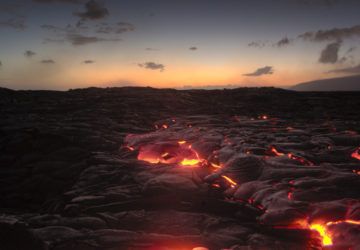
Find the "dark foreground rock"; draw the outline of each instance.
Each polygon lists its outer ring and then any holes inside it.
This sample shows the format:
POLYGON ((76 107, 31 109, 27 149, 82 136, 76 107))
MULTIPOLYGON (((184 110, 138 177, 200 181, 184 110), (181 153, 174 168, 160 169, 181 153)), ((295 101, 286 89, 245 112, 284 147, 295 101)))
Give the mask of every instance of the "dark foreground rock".
MULTIPOLYGON (((348 220, 360 221, 359 184, 360 162, 356 153, 360 146, 359 123, 360 92, 327 93, 300 93, 270 88, 203 91, 199 90, 184 91, 139 88, 89 89, 64 92, 0 90, 0 249, 191 249, 200 245, 211 249, 321 249, 323 244, 318 232, 304 227, 290 228, 298 219, 306 219, 308 223, 348 220), (177 141, 186 141, 203 161, 201 167, 180 167, 178 161, 169 162, 177 157, 177 141), (138 153, 147 148, 158 148, 173 149, 159 165, 137 160, 138 153), (222 176, 228 177, 236 183, 232 184, 222 176), (222 167, 218 171, 211 163, 222 167)), ((329 226, 335 249, 356 249, 360 244, 359 224, 339 223, 329 226)))

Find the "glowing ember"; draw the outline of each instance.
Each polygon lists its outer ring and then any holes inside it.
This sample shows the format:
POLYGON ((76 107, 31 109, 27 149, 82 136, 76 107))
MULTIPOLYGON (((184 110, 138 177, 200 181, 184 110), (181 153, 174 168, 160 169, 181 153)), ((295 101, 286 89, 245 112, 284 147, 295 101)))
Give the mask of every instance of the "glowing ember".
POLYGON ((359 147, 356 151, 351 154, 351 157, 356 159, 360 160, 360 156, 359 152, 360 148, 359 147))
POLYGON ((178 141, 178 144, 182 144, 186 143, 186 141, 178 141))
POLYGON ((293 194, 293 192, 289 192, 287 196, 289 198, 287 199, 293 200, 292 196, 293 194))
POLYGON ((130 150, 132 151, 136 150, 132 147, 127 145, 126 147, 130 150))
POLYGON ((343 132, 346 132, 344 133, 355 135, 358 133, 354 131, 350 131, 348 130, 343 132))

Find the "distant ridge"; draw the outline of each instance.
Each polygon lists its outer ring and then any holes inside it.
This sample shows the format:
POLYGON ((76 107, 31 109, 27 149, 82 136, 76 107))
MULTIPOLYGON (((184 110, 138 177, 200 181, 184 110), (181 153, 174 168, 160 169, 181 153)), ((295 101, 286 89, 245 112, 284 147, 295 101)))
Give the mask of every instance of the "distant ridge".
POLYGON ((360 91, 360 75, 356 75, 354 76, 342 77, 338 78, 334 78, 319 80, 312 81, 298 84, 290 88, 290 90, 303 91, 360 91))

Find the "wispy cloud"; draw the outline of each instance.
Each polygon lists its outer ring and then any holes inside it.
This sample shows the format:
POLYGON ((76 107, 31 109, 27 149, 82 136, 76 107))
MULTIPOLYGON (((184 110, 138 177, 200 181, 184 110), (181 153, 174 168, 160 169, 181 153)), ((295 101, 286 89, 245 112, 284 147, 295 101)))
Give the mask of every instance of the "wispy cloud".
POLYGON ((331 70, 326 73, 345 73, 356 74, 360 74, 360 64, 357 65, 353 67, 350 67, 338 69, 331 70))
POLYGON ((0 22, 0 27, 11 28, 15 29, 24 30, 26 27, 24 20, 19 20, 9 19, 6 21, 0 22))
POLYGON ((48 24, 44 24, 40 26, 42 29, 51 31, 56 32, 63 32, 68 30, 68 27, 71 27, 69 26, 65 27, 67 28, 63 28, 48 24))
POLYGON ((92 64, 96 62, 92 60, 91 60, 86 60, 82 62, 85 64, 92 64))
POLYGON ((311 31, 312 32, 307 32, 300 35, 298 37, 303 39, 317 42, 330 41, 337 41, 358 36, 360 36, 360 25, 356 25, 349 28, 335 28, 327 30, 319 30, 315 32, 311 31))
POLYGON ((145 48, 146 51, 159 51, 159 49, 153 48, 145 48))
POLYGON ((297 0, 295 1, 299 4, 308 6, 314 4, 324 4, 322 5, 330 6, 337 3, 341 2, 352 1, 350 0, 297 0))
POLYGON ((191 47, 188 49, 194 51, 198 49, 198 48, 194 46, 195 47, 191 47))
POLYGON ((26 50, 28 51, 25 51, 24 56, 27 57, 34 57, 32 56, 36 55, 36 53, 30 50, 26 50))
POLYGON ((284 37, 275 44, 276 47, 283 47, 288 45, 292 42, 288 37, 284 37))
POLYGON ((66 38, 66 40, 70 42, 71 44, 76 46, 80 45, 84 45, 93 43, 104 42, 114 42, 121 41, 121 39, 119 38, 105 38, 94 36, 86 36, 78 34, 68 34, 66 38))
POLYGON ((114 25, 113 25, 106 23, 101 23, 96 26, 96 32, 99 33, 110 34, 112 33, 117 34, 121 34, 126 32, 133 31, 136 29, 135 25, 125 22, 119 22, 114 25))
POLYGON ((148 69, 155 70, 160 70, 160 72, 163 72, 165 70, 165 66, 163 64, 159 64, 154 62, 147 62, 143 63, 139 63, 138 66, 141 67, 148 69))
POLYGON ((80 0, 32 0, 33 2, 45 4, 57 3, 61 3, 76 4, 80 4, 83 2, 80 0))
POLYGON ((48 59, 40 61, 40 63, 45 64, 55 64, 55 61, 51 59, 48 59))
POLYGON ((7 2, 9 3, 0 3, 0 13, 5 13, 11 16, 19 18, 24 18, 24 16, 18 11, 22 10, 25 5, 25 3, 11 3, 7 2))
POLYGON ((248 46, 250 47, 261 48, 265 47, 268 43, 267 41, 253 41, 249 43, 248 46))
POLYGON ((259 68, 252 73, 242 74, 245 76, 259 76, 269 74, 273 74, 273 70, 272 66, 266 66, 262 68, 259 68))
POLYGON ((83 12, 78 12, 72 13, 76 16, 80 17, 82 21, 83 20, 92 20, 101 19, 109 15, 109 13, 108 9, 99 3, 94 0, 89 0, 85 5, 85 11, 83 12))

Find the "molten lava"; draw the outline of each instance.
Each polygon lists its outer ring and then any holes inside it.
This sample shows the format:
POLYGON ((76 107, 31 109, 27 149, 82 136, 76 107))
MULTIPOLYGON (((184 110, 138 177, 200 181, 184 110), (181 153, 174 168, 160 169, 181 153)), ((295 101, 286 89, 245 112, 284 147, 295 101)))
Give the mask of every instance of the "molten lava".
POLYGON ((345 223, 351 224, 360 225, 360 221, 352 220, 348 220, 330 221, 326 223, 310 223, 306 220, 302 219, 298 220, 296 220, 293 224, 286 227, 286 228, 299 229, 308 229, 314 231, 318 233, 320 237, 322 246, 332 246, 333 244, 333 236, 330 230, 329 231, 329 226, 334 225, 345 223))
POLYGON ((230 185, 233 189, 237 184, 237 183, 227 176, 223 175, 221 177, 227 181, 230 185))
MULTIPOLYGON (((233 173, 227 170, 228 165, 228 152, 244 152, 249 155, 256 157, 257 154, 255 150, 249 150, 248 146, 241 147, 247 144, 251 144, 252 138, 246 142, 236 138, 226 136, 223 134, 216 139, 216 143, 208 143, 207 136, 212 136, 212 134, 206 134, 197 126, 186 123, 181 123, 181 127, 186 126, 179 133, 177 130, 179 126, 174 126, 170 123, 156 126, 158 131, 153 133, 140 136, 136 138, 132 135, 127 136, 127 144, 126 148, 131 151, 138 151, 138 155, 137 159, 153 164, 173 164, 172 167, 191 168, 196 167, 199 173, 204 174, 212 174, 217 177, 208 181, 212 188, 222 191, 231 188, 226 194, 225 199, 240 202, 258 209, 262 213, 273 213, 270 207, 260 199, 249 197, 242 199, 231 193, 236 191, 235 188, 242 187, 243 183, 235 179, 232 179, 233 173)), ((335 226, 343 223, 360 225, 360 221, 346 219, 348 214, 345 215, 343 220, 331 221, 330 217, 323 221, 308 220, 313 216, 308 210, 302 213, 300 209, 299 217, 304 218, 304 214, 309 212, 307 219, 302 219, 296 220, 290 225, 285 226, 285 228, 312 230, 312 237, 321 240, 321 246, 329 246, 336 245, 338 240, 339 227, 335 226)), ((291 207, 295 206, 298 202, 297 198, 302 196, 302 192, 301 187, 297 187, 297 182, 301 183, 301 176, 296 179, 290 179, 292 175, 288 175, 285 186, 281 180, 269 184, 275 189, 279 189, 281 193, 281 199, 285 198, 286 203, 291 207)), ((302 163, 302 165, 313 166, 313 163, 305 159, 287 152, 271 147, 263 157, 280 157, 292 159, 302 163)), ((350 154, 352 158, 360 160, 360 147, 350 154)), ((360 175, 360 170, 356 167, 351 171, 360 175)), ((266 116, 259 116, 258 119, 270 119, 266 116)), ((286 126, 286 130, 291 130, 295 128, 286 126)), ((329 151, 333 147, 330 145, 322 147, 327 147, 329 151)), ((175 124, 175 119, 171 121, 175 124)))
POLYGON ((194 166, 201 162, 199 159, 187 159, 185 158, 181 163, 181 165, 186 166, 194 166))
POLYGON ((360 148, 359 148, 351 154, 351 157, 356 159, 360 160, 360 153, 359 155, 360 148))
POLYGON ((273 147, 271 147, 271 152, 275 154, 277 156, 281 156, 286 155, 284 153, 280 153, 273 147))
POLYGON ((186 144, 186 141, 170 142, 163 143, 157 143, 149 144, 145 145, 140 148, 138 156, 138 160, 142 160, 148 162, 152 164, 164 163, 169 164, 176 163, 182 166, 187 166, 198 167, 203 160, 199 156, 197 152, 191 148, 191 145, 186 144))
POLYGON ((312 230, 314 230, 318 232, 322 238, 322 245, 325 246, 332 245, 332 240, 330 235, 328 234, 326 226, 325 226, 318 224, 313 224, 315 225, 310 225, 309 229, 312 230))

